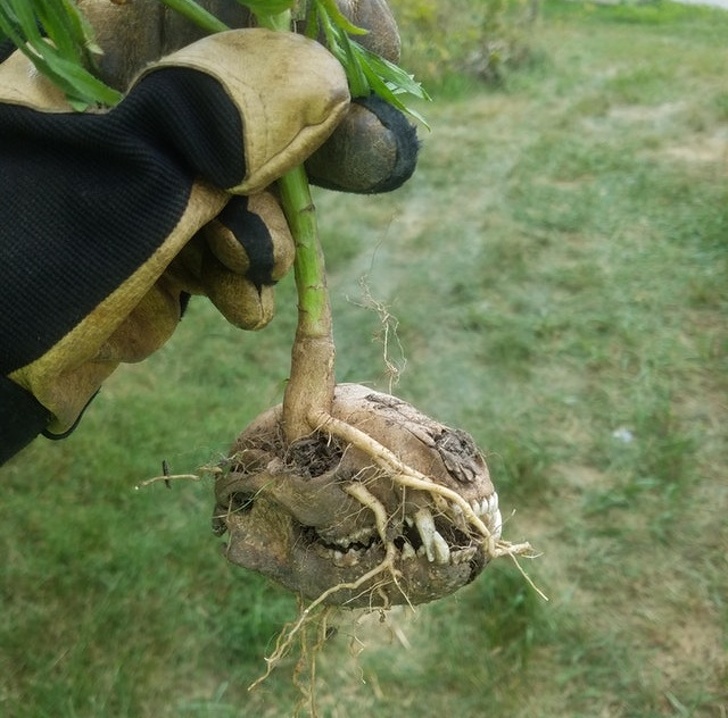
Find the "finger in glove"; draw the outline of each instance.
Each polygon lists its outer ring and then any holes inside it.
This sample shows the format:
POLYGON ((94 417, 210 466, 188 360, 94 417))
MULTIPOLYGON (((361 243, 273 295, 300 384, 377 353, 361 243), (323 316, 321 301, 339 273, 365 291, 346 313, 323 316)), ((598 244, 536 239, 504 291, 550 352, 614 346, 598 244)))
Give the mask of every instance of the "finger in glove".
POLYGON ((236 326, 252 330, 261 328, 268 324, 274 313, 273 287, 291 268, 295 254, 295 247, 289 228, 279 204, 270 192, 265 192, 249 197, 234 197, 216 219, 206 225, 201 232, 207 244, 202 256, 200 278, 204 292, 227 319, 236 326))

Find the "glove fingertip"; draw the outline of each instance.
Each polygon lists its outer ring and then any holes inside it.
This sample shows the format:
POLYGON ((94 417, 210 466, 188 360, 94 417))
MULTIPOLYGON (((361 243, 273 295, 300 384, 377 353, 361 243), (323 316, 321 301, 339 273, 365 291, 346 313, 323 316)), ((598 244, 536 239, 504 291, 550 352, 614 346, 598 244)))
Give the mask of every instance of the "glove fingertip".
POLYGON ((239 328, 246 330, 257 330, 266 326, 274 316, 275 310, 273 286, 257 286, 250 280, 227 269, 212 253, 208 251, 203 260, 201 277, 207 296, 228 322, 239 328))
POLYGON ((402 113, 377 96, 366 97, 354 100, 348 115, 325 144, 306 161, 306 168, 313 183, 327 189, 364 194, 374 194, 388 192, 398 188, 411 177, 415 169, 420 145, 415 128, 402 113))

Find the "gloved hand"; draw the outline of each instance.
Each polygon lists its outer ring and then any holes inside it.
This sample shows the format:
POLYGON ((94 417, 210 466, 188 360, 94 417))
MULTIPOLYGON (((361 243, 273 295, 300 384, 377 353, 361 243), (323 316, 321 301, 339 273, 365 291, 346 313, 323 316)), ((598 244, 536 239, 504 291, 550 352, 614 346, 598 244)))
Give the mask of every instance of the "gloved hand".
MULTIPOLYGON (((339 65, 316 44, 255 30, 210 38, 145 67, 148 62, 192 41, 200 31, 154 0, 118 4, 107 0, 79 0, 79 4, 93 23, 104 51, 102 69, 105 80, 124 90, 127 78, 143 72, 119 107, 104 115, 73 115, 62 96, 36 73, 18 52, 0 66, 0 213, 4 287, 0 295, 0 465, 40 432, 53 437, 68 433, 105 378, 122 362, 140 361, 164 343, 176 327, 189 294, 206 294, 232 323, 249 330, 264 326, 273 315, 273 284, 290 268, 294 251, 288 227, 269 184, 288 169, 309 158, 305 165, 313 182, 333 189, 370 193, 396 189, 414 170, 418 143, 414 130, 400 113, 373 97, 349 102, 339 65)), ((400 38, 386 0, 336 0, 344 13, 356 24, 371 30, 362 43, 396 62, 400 38)), ((250 18, 241 6, 229 0, 201 0, 229 24, 245 26, 250 18)))
POLYGON ((139 361, 161 346, 174 331, 188 293, 207 294, 230 320, 248 329, 265 325, 272 313, 271 287, 292 263, 293 246, 284 217, 268 188, 275 179, 304 160, 328 138, 350 106, 346 80, 338 62, 318 43, 292 34, 257 29, 233 31, 205 38, 159 61, 144 72, 119 105, 105 114, 73 114, 62 96, 17 51, 0 66, 0 258, 3 273, 0 312, 0 463, 44 430, 57 434, 70 429, 106 377, 122 362, 139 361))
MULTIPOLYGON (((354 100, 330 139, 305 164, 311 183, 330 189, 367 194, 390 191, 400 186, 414 171, 418 146, 415 131, 401 114, 376 96, 354 100)), ((170 9, 157 0, 136 0, 118 3, 113 0, 78 0, 78 5, 94 28, 97 43, 104 51, 98 61, 99 76, 108 84, 122 92, 147 64, 202 37, 204 31, 179 13, 170 9)), ((336 0, 337 7, 354 25, 368 31, 354 39, 366 48, 394 63, 399 61, 401 43, 396 23, 386 0, 336 0)), ((232 28, 248 27, 252 21, 249 10, 234 0, 198 0, 199 4, 232 28)))

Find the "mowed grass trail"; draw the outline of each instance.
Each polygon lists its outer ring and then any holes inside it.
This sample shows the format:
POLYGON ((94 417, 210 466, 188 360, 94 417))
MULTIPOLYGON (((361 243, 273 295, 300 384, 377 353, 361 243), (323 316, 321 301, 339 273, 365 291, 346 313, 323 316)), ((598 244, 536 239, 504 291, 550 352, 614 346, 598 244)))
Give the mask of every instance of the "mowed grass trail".
MULTIPOLYGON (((401 372, 393 391, 439 419, 470 431, 488 457, 511 540, 529 539, 543 555, 522 565, 551 600, 542 601, 511 563, 503 559, 457 595, 436 604, 359 620, 347 615, 318 660, 318 713, 329 718, 402 717, 594 718, 725 717, 728 710, 728 383, 728 13, 670 4, 603 6, 549 1, 535 33, 533 62, 495 89, 469 87, 462 80, 433 91, 436 103, 422 108, 431 124, 416 177, 393 195, 365 198, 316 192, 334 303, 338 378, 388 388, 387 360, 401 372)), ((253 694, 246 687, 260 674, 278 629, 295 615, 295 600, 271 584, 225 565, 210 530, 211 488, 207 481, 133 490, 168 460, 173 472, 186 472, 223 454, 247 421, 281 397, 296 316, 290 277, 280 285, 277 320, 260 334, 242 334, 228 327, 204 301, 195 301, 174 340, 151 361, 119 371, 92 406, 75 436, 60 444, 37 443, 0 471, 0 546, 4 558, 0 580, 0 715, 24 717, 293 716, 296 698, 288 665, 253 694)))

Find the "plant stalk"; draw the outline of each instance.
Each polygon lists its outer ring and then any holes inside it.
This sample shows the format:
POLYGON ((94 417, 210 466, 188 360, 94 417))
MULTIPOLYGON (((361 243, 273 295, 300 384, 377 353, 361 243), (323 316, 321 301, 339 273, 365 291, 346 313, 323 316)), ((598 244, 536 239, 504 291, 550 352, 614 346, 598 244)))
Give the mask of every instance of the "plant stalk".
POLYGON ((326 281, 324 257, 319 238, 316 214, 305 172, 302 165, 283 176, 279 181, 283 206, 296 244, 294 271, 298 297, 298 321, 291 357, 291 370, 283 401, 282 422, 286 438, 289 443, 308 435, 316 428, 310 418, 323 412, 330 415, 333 402, 335 383, 334 369, 335 349, 330 301, 326 281))
MULTIPOLYGON (((323 412, 330 414, 333 402, 335 383, 334 369, 335 351, 331 307, 326 281, 325 262, 319 236, 316 212, 305 170, 301 164, 277 180, 282 204, 296 247, 294 270, 298 299, 298 323, 291 356, 291 370, 283 401, 282 422, 287 442, 291 443, 310 434, 315 428, 310 418, 323 412)), ((289 11, 274 15, 258 15, 259 24, 273 30, 291 31, 291 15, 289 11)))

